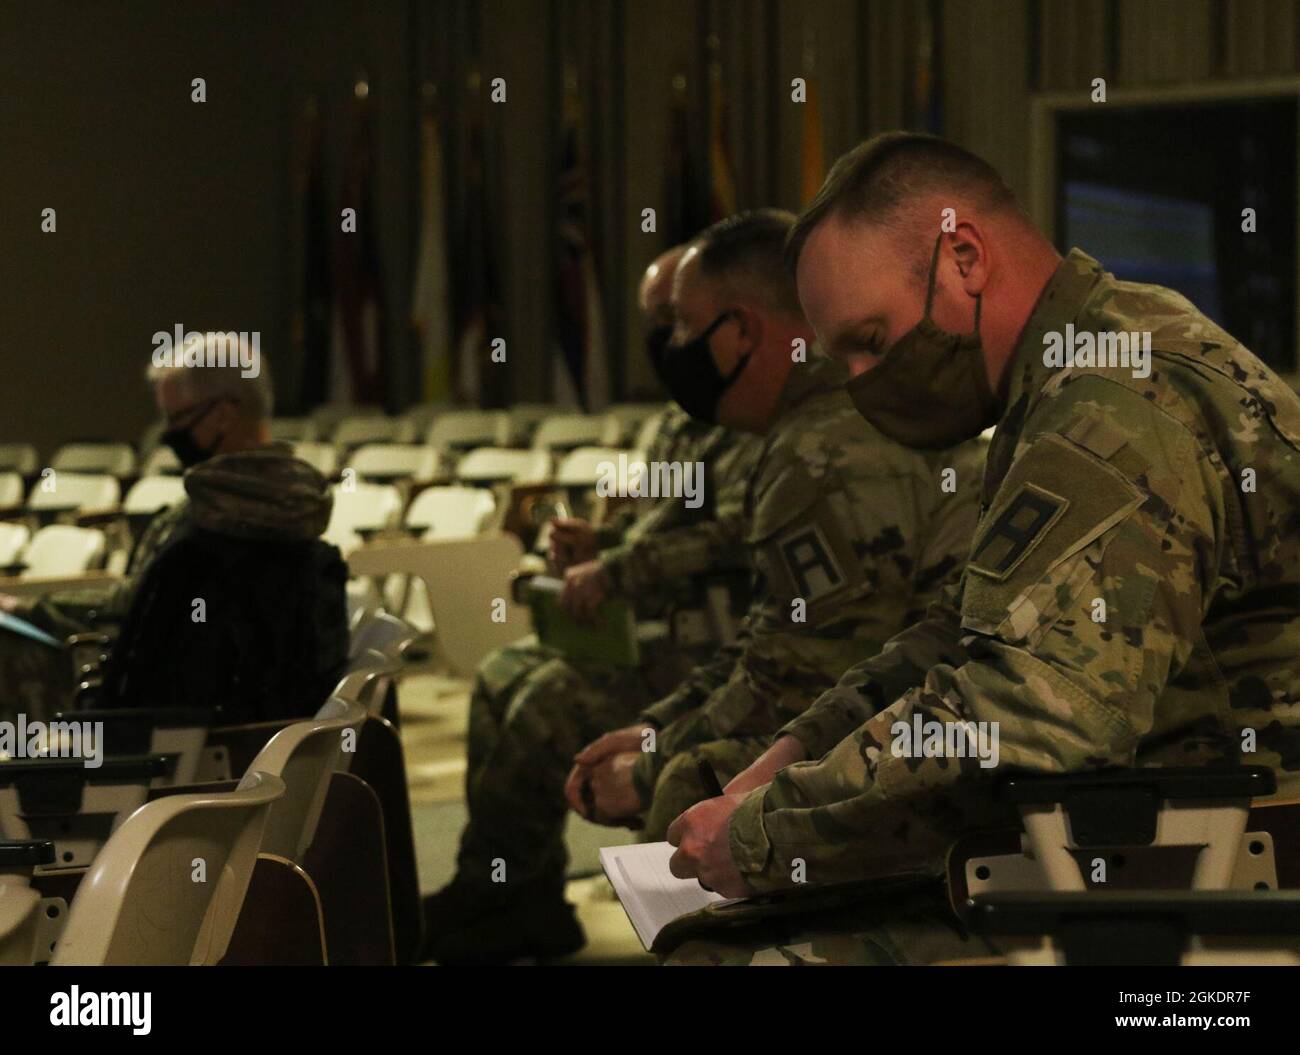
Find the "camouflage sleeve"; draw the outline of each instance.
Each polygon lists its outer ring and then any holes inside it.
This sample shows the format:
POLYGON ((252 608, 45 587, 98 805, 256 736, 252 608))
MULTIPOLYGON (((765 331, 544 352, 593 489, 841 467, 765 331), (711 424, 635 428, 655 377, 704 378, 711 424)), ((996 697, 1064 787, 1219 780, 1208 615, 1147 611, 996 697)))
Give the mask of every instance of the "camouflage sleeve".
POLYGON ((950 582, 942 597, 932 603, 924 618, 892 637, 880 651, 850 668, 833 688, 822 694, 807 711, 797 716, 778 731, 777 736, 793 735, 802 742, 809 758, 819 758, 860 725, 910 688, 922 685, 929 670, 942 663, 960 665, 965 654, 960 643, 960 615, 957 609, 958 575, 950 582))
POLYGON ((714 691, 729 680, 749 640, 751 633, 751 613, 747 612, 734 641, 722 647, 713 659, 696 667, 671 694, 645 709, 640 716, 641 720, 649 721, 662 729, 699 707, 714 691))
POLYGON ((625 596, 636 596, 656 592, 666 583, 682 582, 691 576, 714 570, 742 570, 748 565, 744 546, 745 522, 743 516, 737 511, 718 519, 660 532, 648 532, 623 545, 602 551, 599 558, 617 591, 625 596))
POLYGON ((794 764, 748 797, 732 817, 729 835, 734 861, 756 891, 789 887, 794 859, 802 859, 811 882, 822 883, 884 875, 911 867, 940 867, 948 844, 963 832, 1003 817, 986 792, 996 766, 1054 772, 1133 763, 1140 739, 1153 729, 1155 704, 1172 673, 1188 662, 1199 636, 1203 601, 1227 515, 1224 488, 1207 453, 1186 429, 1133 393, 1099 380, 1079 384, 1072 403, 1048 401, 1036 429, 1027 428, 1015 458, 983 521, 962 583, 961 614, 969 658, 959 666, 936 665, 925 680, 852 733, 820 761, 794 764))

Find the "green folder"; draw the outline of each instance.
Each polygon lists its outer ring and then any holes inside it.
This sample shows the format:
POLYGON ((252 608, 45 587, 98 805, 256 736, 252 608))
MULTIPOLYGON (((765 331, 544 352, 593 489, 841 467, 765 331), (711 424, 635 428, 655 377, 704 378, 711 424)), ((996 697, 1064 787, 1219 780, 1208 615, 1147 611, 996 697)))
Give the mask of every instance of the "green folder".
POLYGON ((637 667, 640 662, 635 615, 628 601, 620 599, 604 601, 598 610, 596 621, 592 623, 581 623, 568 614, 560 605, 560 596, 563 586, 562 580, 551 577, 537 576, 528 581, 524 594, 532 614, 534 628, 540 643, 559 652, 569 659, 594 661, 624 667, 637 667))

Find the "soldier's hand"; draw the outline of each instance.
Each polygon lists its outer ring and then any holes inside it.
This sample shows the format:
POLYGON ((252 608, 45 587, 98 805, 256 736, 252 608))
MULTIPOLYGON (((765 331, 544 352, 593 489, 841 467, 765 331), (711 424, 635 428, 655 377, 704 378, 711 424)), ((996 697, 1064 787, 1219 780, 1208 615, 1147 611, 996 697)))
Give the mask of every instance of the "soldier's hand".
POLYGON ((559 572, 563 572, 573 565, 585 562, 594 558, 598 552, 594 528, 584 518, 553 518, 550 523, 549 554, 551 562, 559 572))
POLYGON ((635 751, 620 753, 607 757, 591 769, 589 783, 594 807, 588 819, 600 824, 611 826, 619 826, 638 816, 642 810, 642 804, 631 775, 641 752, 635 751))
POLYGON ((700 802, 677 817, 667 830, 667 841, 677 848, 669 862, 670 871, 675 877, 683 879, 695 878, 706 888, 728 897, 745 897, 752 893, 733 861, 729 841, 730 818, 745 797, 729 794, 700 802))
POLYGON ((807 755, 804 745, 795 736, 782 736, 746 769, 742 771, 725 786, 724 793, 730 795, 744 795, 770 782, 780 770, 793 763, 805 760, 807 755))
POLYGON ((608 756, 629 752, 641 752, 645 732, 654 727, 648 723, 637 723, 603 735, 583 749, 574 757, 578 767, 591 768, 608 756))
POLYGON ((20 604, 20 600, 17 596, 5 593, 0 593, 0 610, 9 613, 16 611, 20 604))
POLYGON ((560 599, 561 606, 574 618, 582 622, 594 621, 599 607, 609 592, 610 582, 603 565, 598 560, 591 560, 569 568, 564 574, 564 584, 560 599))

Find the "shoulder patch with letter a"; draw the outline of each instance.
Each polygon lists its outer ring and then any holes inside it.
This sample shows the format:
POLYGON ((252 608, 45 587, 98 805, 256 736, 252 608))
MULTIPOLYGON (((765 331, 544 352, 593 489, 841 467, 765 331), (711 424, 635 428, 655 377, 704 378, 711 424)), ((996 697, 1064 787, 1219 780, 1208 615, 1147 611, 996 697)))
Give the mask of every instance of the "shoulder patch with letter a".
POLYGON ((778 549, 797 596, 811 604, 836 591, 847 582, 847 576, 837 560, 834 549, 818 525, 814 524, 802 527, 778 540, 778 549))
POLYGON ((1059 519, 1069 506, 1069 500, 1027 481, 982 534, 968 563, 969 570, 998 581, 1004 581, 1024 559, 1047 530, 1059 519))

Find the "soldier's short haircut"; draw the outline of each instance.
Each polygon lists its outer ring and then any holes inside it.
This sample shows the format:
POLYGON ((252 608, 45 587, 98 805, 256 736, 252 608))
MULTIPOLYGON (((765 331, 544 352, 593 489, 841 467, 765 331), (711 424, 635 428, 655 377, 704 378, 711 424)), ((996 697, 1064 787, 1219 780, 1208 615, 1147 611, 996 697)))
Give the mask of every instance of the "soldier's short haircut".
MULTIPOLYGON (((806 241, 817 226, 832 216, 846 221, 901 228, 914 221, 910 206, 947 195, 954 202, 968 203, 988 214, 1003 213, 1025 217, 1013 193, 993 166, 959 145, 932 135, 910 132, 888 132, 873 137, 841 156, 833 165, 818 193, 793 223, 785 247, 785 262, 793 274, 806 241)), ((919 245, 917 258, 926 272, 933 239, 919 245)), ((934 233, 938 234, 939 215, 932 218, 934 233)))
POLYGON ((802 319, 802 312, 792 274, 784 267, 783 256, 785 243, 795 218, 793 213, 775 208, 760 208, 732 215, 705 229, 692 243, 699 253, 700 272, 705 277, 732 291, 758 299, 783 314, 802 319))
MULTIPOLYGON (((258 376, 244 378, 238 366, 187 367, 178 362, 173 365, 150 365, 145 372, 146 380, 155 387, 168 380, 175 380, 190 401, 195 404, 214 398, 229 398, 235 402, 242 416, 252 421, 270 420, 274 411, 274 391, 267 356, 258 349, 258 376)), ((232 332, 230 336, 237 342, 233 347, 227 342, 226 351, 233 362, 238 362, 240 355, 246 351, 247 337, 232 332)), ((205 347, 214 350, 227 335, 218 331, 204 333, 205 347)))

